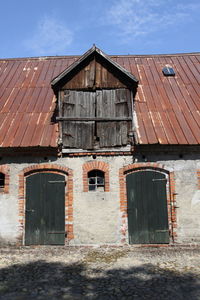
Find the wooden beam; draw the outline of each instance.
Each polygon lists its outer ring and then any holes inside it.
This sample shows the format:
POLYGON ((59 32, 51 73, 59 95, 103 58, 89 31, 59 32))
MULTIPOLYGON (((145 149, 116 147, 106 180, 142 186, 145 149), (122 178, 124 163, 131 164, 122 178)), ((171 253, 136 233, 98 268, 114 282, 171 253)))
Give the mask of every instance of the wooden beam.
POLYGON ((85 122, 94 121, 104 122, 117 121, 131 121, 132 119, 132 117, 115 117, 111 118, 91 117, 56 117, 56 120, 59 121, 87 121, 85 122))

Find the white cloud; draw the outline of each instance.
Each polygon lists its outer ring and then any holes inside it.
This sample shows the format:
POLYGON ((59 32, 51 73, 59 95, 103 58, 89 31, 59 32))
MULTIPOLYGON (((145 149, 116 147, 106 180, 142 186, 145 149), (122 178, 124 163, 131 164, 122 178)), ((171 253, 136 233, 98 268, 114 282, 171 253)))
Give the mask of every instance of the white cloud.
POLYGON ((106 16, 106 23, 110 25, 118 26, 118 33, 126 39, 130 37, 135 37, 157 31, 161 29, 167 28, 169 26, 178 24, 187 18, 191 16, 191 13, 196 11, 200 8, 200 4, 194 0, 189 3, 185 2, 185 5, 181 0, 181 4, 179 4, 179 1, 169 0, 115 0, 109 10, 106 16))
POLYGON ((32 37, 24 42, 25 47, 30 51, 31 50, 34 55, 54 55, 61 54, 64 50, 65 52, 67 48, 72 42, 73 38, 73 34, 71 30, 70 30, 63 24, 58 20, 54 18, 45 16, 45 18, 38 23, 36 30, 32 37))

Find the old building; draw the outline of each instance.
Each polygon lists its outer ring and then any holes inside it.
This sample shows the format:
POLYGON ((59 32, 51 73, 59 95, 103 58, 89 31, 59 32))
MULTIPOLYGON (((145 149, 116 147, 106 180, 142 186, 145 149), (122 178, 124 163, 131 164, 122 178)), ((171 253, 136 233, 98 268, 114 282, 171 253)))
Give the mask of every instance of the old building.
POLYGON ((9 59, 0 60, 0 205, 0 243, 29 245, 52 244, 60 245, 95 244, 155 244, 200 243, 200 62, 200 54, 148 55, 107 56, 99 49, 94 46, 82 56, 48 57, 9 59))

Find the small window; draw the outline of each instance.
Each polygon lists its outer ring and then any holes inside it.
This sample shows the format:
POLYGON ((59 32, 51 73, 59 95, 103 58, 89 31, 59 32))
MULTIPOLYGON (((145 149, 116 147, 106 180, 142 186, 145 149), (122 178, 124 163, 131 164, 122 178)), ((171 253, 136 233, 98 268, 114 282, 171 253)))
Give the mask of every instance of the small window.
POLYGON ((166 76, 175 76, 175 72, 173 68, 171 66, 167 65, 162 69, 163 74, 166 76))
POLYGON ((3 190, 5 187, 5 175, 2 173, 0 173, 0 190, 3 190))
POLYGON ((105 189, 104 176, 104 172, 97 170, 93 170, 88 173, 88 183, 89 191, 104 191, 105 189))

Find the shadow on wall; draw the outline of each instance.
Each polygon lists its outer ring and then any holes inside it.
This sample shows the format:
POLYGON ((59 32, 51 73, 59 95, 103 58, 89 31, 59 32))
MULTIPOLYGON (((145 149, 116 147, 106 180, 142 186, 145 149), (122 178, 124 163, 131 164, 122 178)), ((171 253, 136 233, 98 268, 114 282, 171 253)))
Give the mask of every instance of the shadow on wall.
POLYGON ((97 299, 101 300, 108 299, 174 299, 190 299, 194 300, 199 299, 200 293, 200 284, 192 273, 188 273, 180 274, 175 272, 159 268, 150 264, 132 268, 124 269, 118 269, 112 268, 105 271, 101 269, 93 269, 89 272, 87 268, 87 263, 66 265, 58 263, 49 263, 42 261, 36 262, 20 265, 15 265, 0 270, 0 299, 12 300, 17 299, 23 300, 32 299, 97 299))

